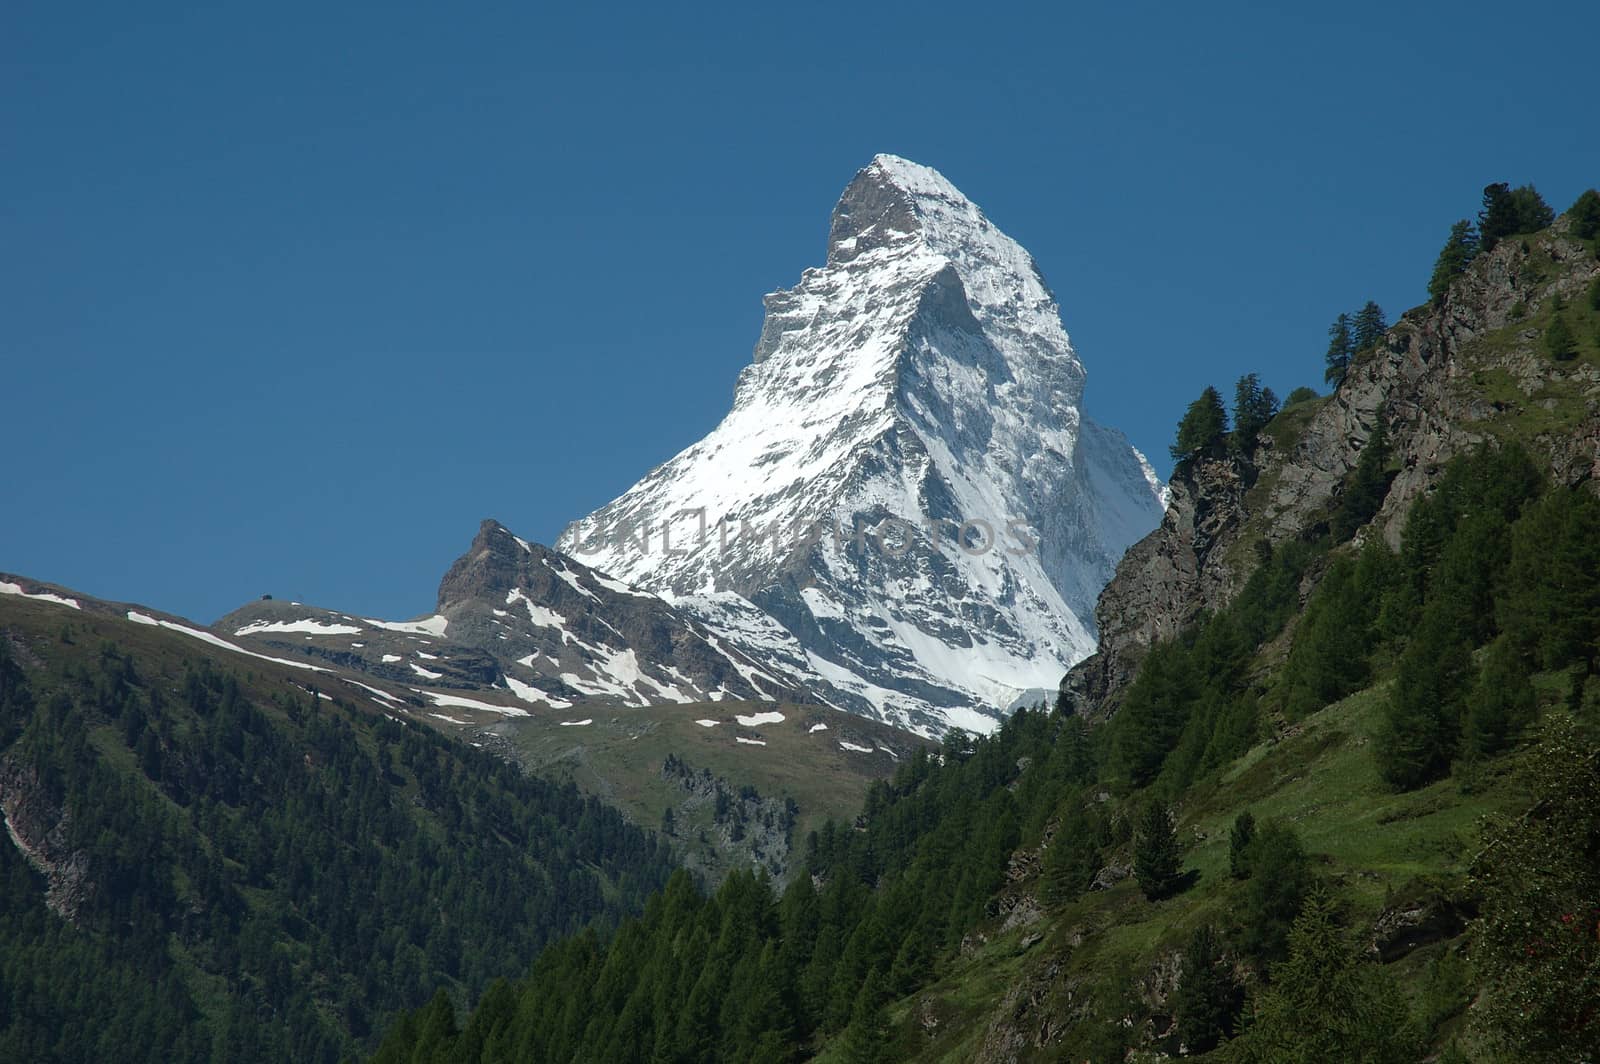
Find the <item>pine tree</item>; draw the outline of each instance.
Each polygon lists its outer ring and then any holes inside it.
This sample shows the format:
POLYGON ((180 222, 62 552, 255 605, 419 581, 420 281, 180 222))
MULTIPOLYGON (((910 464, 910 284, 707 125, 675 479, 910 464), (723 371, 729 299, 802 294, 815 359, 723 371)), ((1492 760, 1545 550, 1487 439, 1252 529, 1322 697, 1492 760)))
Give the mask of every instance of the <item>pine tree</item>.
POLYGON ((1133 871, 1141 889, 1147 899, 1154 901, 1167 897, 1176 890, 1180 882, 1182 856, 1170 810, 1161 802, 1153 801, 1147 807, 1141 821, 1135 847, 1133 871))
POLYGON ((1230 873, 1234 879, 1246 879, 1250 877, 1249 849, 1255 837, 1255 821, 1253 816, 1247 809, 1236 817, 1230 832, 1230 851, 1229 855, 1230 873))
POLYGON ((1571 220, 1571 233, 1579 239, 1591 239, 1600 234, 1600 193, 1591 188, 1582 193, 1567 212, 1571 220))
POLYGON ((842 1059, 849 1064, 878 1064, 889 1059, 888 1047, 889 1033, 884 1011, 887 995, 883 978, 875 967, 869 973, 856 997, 842 1041, 842 1059))
POLYGON ((1228 430, 1226 413, 1220 393, 1213 387, 1207 386, 1196 400, 1190 404, 1178 427, 1176 441, 1169 451, 1175 462, 1182 464, 1202 455, 1218 452, 1228 430))
POLYGON ((1336 544, 1349 539, 1378 512, 1388 491, 1390 478, 1386 468, 1390 455, 1383 411, 1379 410, 1373 429, 1359 456, 1350 481, 1340 498, 1339 506, 1330 521, 1330 532, 1336 544))
POLYGON ((1478 226, 1482 250, 1488 252, 1504 237, 1534 232, 1549 226, 1555 218, 1553 212, 1531 184, 1512 190, 1507 183, 1500 182, 1487 185, 1483 191, 1483 207, 1478 216, 1478 226))
POLYGON ((1419 1039, 1407 1013, 1404 996, 1384 969, 1363 960, 1357 947, 1338 924, 1332 900, 1319 892, 1308 899, 1289 936, 1287 959, 1273 970, 1273 980, 1254 1003, 1254 1024, 1237 1045, 1240 1058, 1252 1064, 1325 1064, 1332 1061, 1369 1062, 1373 1064, 1400 1064, 1421 1059, 1419 1039))
POLYGON ((1325 357, 1325 382, 1336 388, 1345 376, 1352 356, 1356 350, 1352 329, 1352 321, 1350 315, 1341 313, 1328 330, 1329 344, 1325 357))
POLYGON ((1384 312, 1376 302, 1368 300, 1354 317, 1352 327, 1352 345, 1354 352, 1362 352, 1374 347, 1380 342, 1387 328, 1384 312))
POLYGON ((1551 301, 1551 322, 1544 332, 1544 344, 1547 352, 1555 361, 1568 361, 1574 358, 1577 352, 1575 339, 1563 315, 1565 302, 1557 294, 1551 301))
POLYGON ((1600 1059, 1600 1033, 1594 989, 1600 982, 1600 864, 1595 853, 1600 835, 1600 761, 1591 729, 1559 711, 1540 724, 1537 744, 1517 776, 1518 789, 1532 798, 1522 815, 1493 820, 1471 869, 1473 894, 1482 899, 1480 918, 1472 923, 1471 954, 1487 985, 1471 1023, 1509 1061, 1571 1061, 1600 1059))
POLYGON ((1293 828, 1270 820, 1259 826, 1246 852, 1251 875, 1244 887, 1239 907, 1241 924, 1238 941, 1244 951, 1259 961, 1275 961, 1284 955, 1289 930, 1313 884, 1309 858, 1293 828))
POLYGON ((1234 435, 1240 451, 1249 454, 1254 451, 1257 435, 1278 412, 1278 400, 1271 388, 1261 386, 1257 373, 1250 373, 1240 378, 1236 383, 1233 417, 1234 435))
POLYGON ((1197 929, 1184 952, 1181 976, 1172 1004, 1176 1016, 1178 1036, 1187 1054, 1194 1055, 1209 1052, 1232 1033, 1241 1002, 1240 988, 1222 954, 1220 938, 1213 926, 1206 924, 1197 929))
POLYGON ((1533 718, 1537 707, 1527 664, 1511 640, 1503 637, 1491 644, 1485 655, 1474 687, 1467 697, 1462 740, 1462 757, 1471 762, 1494 756, 1506 748, 1533 718))
POLYGON ((1075 799, 1071 811, 1064 815, 1045 854, 1041 871, 1040 900, 1049 905, 1059 905, 1073 900, 1088 888, 1100 866, 1101 850, 1101 828, 1082 806, 1081 801, 1075 799))
POLYGON ((1380 775, 1397 790, 1412 790, 1446 774, 1457 749, 1462 695, 1470 664, 1470 645, 1442 616, 1426 612, 1420 630, 1402 656, 1394 688, 1384 712, 1376 754, 1380 775))
POLYGON ((1463 273, 1479 252, 1479 237, 1471 221, 1463 219, 1453 224, 1448 238, 1438 257, 1428 287, 1429 294, 1435 304, 1442 303, 1454 278, 1463 273))

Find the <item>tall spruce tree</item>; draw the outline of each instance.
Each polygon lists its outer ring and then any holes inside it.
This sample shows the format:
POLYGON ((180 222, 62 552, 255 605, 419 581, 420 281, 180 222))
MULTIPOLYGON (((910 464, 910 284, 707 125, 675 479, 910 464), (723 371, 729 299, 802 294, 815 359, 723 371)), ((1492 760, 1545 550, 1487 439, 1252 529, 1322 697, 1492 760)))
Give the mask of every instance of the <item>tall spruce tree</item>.
POLYGON ((1600 193, 1591 188, 1584 191, 1568 210, 1572 234, 1580 239, 1591 239, 1600 235, 1600 193))
POLYGON ((1251 874, 1249 855, 1250 847, 1255 837, 1255 821, 1253 815, 1247 810, 1240 813, 1235 819, 1230 832, 1230 850, 1229 855, 1230 873, 1234 879, 1248 879, 1251 874))
POLYGON ((1208 1053, 1231 1034, 1242 1002, 1240 988, 1222 954, 1220 937, 1213 925, 1205 924, 1195 931, 1183 955, 1181 977, 1173 999, 1177 1033, 1188 1055, 1208 1053))
POLYGON ((1544 345, 1549 356, 1557 361, 1568 361, 1576 357, 1577 351, 1576 343, 1573 333, 1564 316, 1564 302, 1558 294, 1551 300, 1551 322, 1544 332, 1544 345))
POLYGON ((1505 181, 1487 185, 1483 191, 1483 205, 1478 217, 1478 226, 1482 250, 1486 252, 1493 249, 1502 238, 1537 231, 1551 225, 1555 214, 1531 184, 1512 189, 1505 181))
POLYGON ((1340 498, 1339 505, 1330 521, 1330 532, 1336 543, 1347 541, 1378 512, 1387 493, 1390 480, 1387 466, 1390 456, 1384 413, 1380 410, 1366 444, 1362 449, 1348 483, 1340 498))
POLYGON ((1149 900, 1158 900, 1170 896, 1177 888, 1181 880, 1182 851, 1179 844, 1171 812, 1163 802, 1152 801, 1147 807, 1141 820, 1134 851, 1134 875, 1142 891, 1149 900))
POLYGON ((1325 357, 1325 382, 1336 388, 1345 376, 1352 356, 1355 350, 1352 321, 1350 315, 1341 313, 1328 330, 1329 344, 1325 357))
POLYGON ((1453 224, 1448 238, 1436 261, 1428 287, 1429 294, 1435 304, 1442 303, 1454 279, 1465 271, 1478 254, 1480 245, 1478 233, 1470 220, 1462 219, 1453 224))
POLYGON ((1247 455, 1254 452, 1257 435, 1278 412, 1278 400, 1271 388, 1262 385, 1256 372, 1241 377, 1236 383, 1233 414, 1234 434, 1239 450, 1247 455))
POLYGON ((1309 899, 1289 935, 1287 960, 1274 969, 1272 983, 1259 993, 1254 1004, 1254 1024, 1237 1044, 1239 1059, 1256 1064, 1325 1064, 1335 1061, 1402 1064, 1421 1059, 1420 1041, 1407 1013, 1405 996, 1384 969, 1363 959, 1360 950, 1337 920, 1335 904, 1320 892, 1309 899))
POLYGON ((1215 387, 1207 386, 1196 400, 1190 404, 1177 429, 1176 441, 1169 450, 1174 461, 1181 464, 1203 455, 1219 453, 1228 429, 1226 413, 1221 395, 1215 387))
POLYGON ((1374 347, 1378 344, 1387 328, 1387 322, 1382 308, 1374 301, 1368 300, 1355 315, 1352 322, 1352 344, 1354 352, 1362 352, 1374 347))

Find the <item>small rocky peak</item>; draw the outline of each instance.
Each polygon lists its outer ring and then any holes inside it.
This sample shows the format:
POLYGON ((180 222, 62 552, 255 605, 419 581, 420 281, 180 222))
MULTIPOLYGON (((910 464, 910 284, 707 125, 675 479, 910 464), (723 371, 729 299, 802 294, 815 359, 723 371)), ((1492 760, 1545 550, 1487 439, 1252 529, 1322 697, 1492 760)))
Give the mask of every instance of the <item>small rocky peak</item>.
POLYGON ((912 193, 895 180, 894 171, 882 161, 890 157, 880 156, 859 172, 843 192, 831 216, 827 263, 831 266, 847 262, 866 252, 915 238, 920 228, 912 193))
POLYGON ((535 549, 534 545, 520 539, 494 519, 485 519, 467 552, 454 562, 441 581, 438 598, 438 608, 442 611, 449 605, 471 599, 478 599, 497 594, 502 597, 507 589, 518 586, 518 576, 524 572, 535 549))

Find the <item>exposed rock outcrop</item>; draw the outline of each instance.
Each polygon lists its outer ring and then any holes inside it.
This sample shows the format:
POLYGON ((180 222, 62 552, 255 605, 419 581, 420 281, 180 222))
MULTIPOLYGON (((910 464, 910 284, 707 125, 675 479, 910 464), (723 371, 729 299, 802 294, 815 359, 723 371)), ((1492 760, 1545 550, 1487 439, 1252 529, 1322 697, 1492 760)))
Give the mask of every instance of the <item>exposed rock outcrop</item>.
POLYGON ((1408 311, 1376 347, 1359 355, 1333 395, 1302 412, 1285 413, 1286 432, 1264 434, 1251 464, 1237 459, 1200 461, 1173 478, 1170 507, 1159 528, 1127 552, 1096 605, 1100 637, 1096 654, 1073 668, 1060 684, 1064 704, 1090 717, 1109 714, 1151 643, 1174 635, 1203 610, 1216 610, 1231 601, 1257 563, 1256 541, 1274 545, 1314 533, 1335 502, 1381 417, 1398 471, 1372 527, 1395 545, 1410 504, 1430 489, 1448 459, 1490 438, 1519 439, 1543 462, 1556 482, 1575 483, 1600 478, 1600 369, 1583 360, 1557 364, 1543 351, 1539 339, 1554 296, 1577 303, 1600 272, 1600 263, 1587 245, 1571 236, 1564 216, 1543 233, 1503 240, 1456 281, 1444 300, 1408 311))
POLYGON ((36 770, 8 757, 0 761, 0 812, 3 816, 8 837, 32 868, 45 877, 47 883, 46 902, 48 908, 69 922, 76 923, 77 915, 92 890, 88 857, 84 851, 71 848, 69 838, 70 815, 52 800, 42 783, 36 770))

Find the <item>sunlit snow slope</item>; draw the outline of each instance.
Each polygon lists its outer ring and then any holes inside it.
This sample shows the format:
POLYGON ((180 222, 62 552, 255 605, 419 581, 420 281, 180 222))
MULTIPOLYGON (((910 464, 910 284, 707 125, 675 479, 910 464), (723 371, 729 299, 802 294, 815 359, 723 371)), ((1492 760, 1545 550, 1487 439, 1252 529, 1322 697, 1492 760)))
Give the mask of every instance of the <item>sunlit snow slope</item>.
POLYGON ((766 296, 766 319, 751 363, 739 376, 732 409, 716 429, 561 536, 557 547, 588 565, 673 601, 744 653, 809 681, 818 697, 872 717, 932 732, 953 725, 986 730, 1019 695, 1055 686, 1064 670, 1094 649, 1093 602, 1126 548, 1153 528, 1161 515, 1163 485, 1122 435, 1089 422, 1080 409, 1085 374, 1061 323, 1058 307, 1031 257, 936 171, 882 154, 852 180, 833 212, 826 267, 806 270, 797 286, 766 296))

